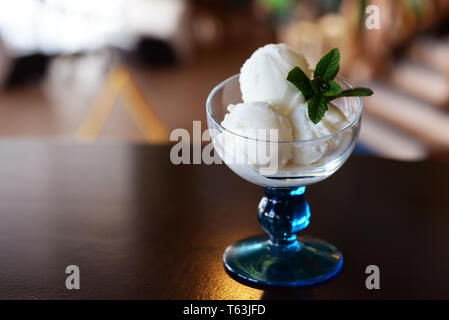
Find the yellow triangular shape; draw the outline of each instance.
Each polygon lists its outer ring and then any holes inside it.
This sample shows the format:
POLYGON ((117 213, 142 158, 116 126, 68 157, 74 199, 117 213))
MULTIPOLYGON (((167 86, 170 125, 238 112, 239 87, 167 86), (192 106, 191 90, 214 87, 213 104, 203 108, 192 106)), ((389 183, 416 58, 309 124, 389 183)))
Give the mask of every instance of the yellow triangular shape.
POLYGON ((76 136, 82 139, 93 140, 98 137, 106 122, 111 112, 119 99, 123 99, 124 104, 128 113, 134 121, 140 131, 148 142, 158 144, 167 142, 169 138, 169 133, 165 126, 152 110, 151 106, 147 102, 133 81, 128 70, 122 67, 118 67, 111 70, 100 93, 96 98, 85 119, 78 130, 76 136))

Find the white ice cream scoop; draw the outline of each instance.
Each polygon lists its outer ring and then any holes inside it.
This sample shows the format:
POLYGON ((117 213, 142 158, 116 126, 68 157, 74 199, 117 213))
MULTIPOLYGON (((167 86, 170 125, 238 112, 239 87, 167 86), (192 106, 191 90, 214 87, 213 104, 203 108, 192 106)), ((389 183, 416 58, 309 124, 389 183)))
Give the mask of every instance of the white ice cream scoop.
POLYGON ((246 161, 259 167, 269 166, 274 164, 278 168, 283 167, 292 157, 292 152, 290 144, 286 143, 276 143, 280 141, 292 141, 293 137, 293 131, 289 119, 278 111, 275 106, 265 102, 252 102, 248 103, 242 103, 228 106, 228 111, 221 125, 230 132, 224 131, 223 137, 221 137, 224 151, 229 161, 246 161))
MULTIPOLYGON (((293 127, 293 135, 294 141, 302 141, 317 138, 328 135, 343 128, 348 122, 346 116, 336 107, 329 103, 328 106, 328 110, 322 120, 316 124, 315 124, 309 119, 307 107, 307 103, 303 103, 296 108, 289 116, 290 122, 293 127)), ((325 153, 330 151, 338 145, 342 135, 336 135, 324 141, 310 141, 297 147, 293 147, 293 157, 292 162, 296 164, 310 164, 319 160, 325 153)))
POLYGON ((309 78, 311 74, 307 60, 304 56, 285 44, 269 44, 256 50, 241 68, 239 81, 242 94, 242 98, 244 102, 257 102, 261 101, 273 104, 284 114, 289 114, 300 104, 305 102, 304 97, 296 87, 286 80, 289 71, 296 66, 300 67, 309 78))

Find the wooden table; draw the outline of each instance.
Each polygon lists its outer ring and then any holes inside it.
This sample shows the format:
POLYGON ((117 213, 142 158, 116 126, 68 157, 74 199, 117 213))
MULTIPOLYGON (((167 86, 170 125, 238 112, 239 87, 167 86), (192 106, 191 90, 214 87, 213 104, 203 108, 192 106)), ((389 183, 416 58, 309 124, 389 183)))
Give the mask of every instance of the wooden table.
POLYGON ((224 165, 193 165, 175 166, 169 162, 169 146, 156 147, 108 142, 88 145, 65 141, 36 141, 10 140, 0 142, 0 298, 43 298, 206 299, 336 299, 449 298, 449 163, 404 163, 367 157, 353 156, 342 169, 328 180, 308 188, 308 197, 312 210, 311 226, 305 232, 331 241, 343 252, 345 260, 342 272, 330 282, 316 288, 263 290, 246 286, 228 277, 222 265, 222 254, 226 246, 237 240, 262 232, 256 217, 256 208, 263 190, 236 176, 224 165), (365 286, 365 268, 372 264, 380 267, 381 290, 367 290, 365 286), (81 290, 67 290, 65 268, 73 264, 79 266, 81 273, 81 290))

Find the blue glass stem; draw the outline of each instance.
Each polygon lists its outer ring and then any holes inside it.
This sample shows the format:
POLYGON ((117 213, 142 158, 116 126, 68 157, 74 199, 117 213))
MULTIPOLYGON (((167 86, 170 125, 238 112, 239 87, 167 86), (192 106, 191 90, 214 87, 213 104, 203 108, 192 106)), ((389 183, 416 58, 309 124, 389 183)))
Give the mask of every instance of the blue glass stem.
POLYGON ((297 234, 308 226, 310 217, 310 208, 304 194, 306 188, 304 186, 293 188, 264 188, 265 194, 258 206, 258 219, 265 231, 269 234, 271 245, 280 249, 295 246, 299 246, 297 239, 297 234))
POLYGON ((242 240, 233 244, 226 249, 223 257, 226 270, 241 279, 262 285, 286 287, 306 286, 324 281, 337 274, 343 265, 343 257, 340 251, 334 246, 326 241, 311 237, 302 236, 298 238, 297 234, 308 226, 310 217, 310 209, 304 195, 305 186, 294 188, 265 188, 265 194, 258 207, 258 214, 259 222, 270 236, 258 236, 242 240))

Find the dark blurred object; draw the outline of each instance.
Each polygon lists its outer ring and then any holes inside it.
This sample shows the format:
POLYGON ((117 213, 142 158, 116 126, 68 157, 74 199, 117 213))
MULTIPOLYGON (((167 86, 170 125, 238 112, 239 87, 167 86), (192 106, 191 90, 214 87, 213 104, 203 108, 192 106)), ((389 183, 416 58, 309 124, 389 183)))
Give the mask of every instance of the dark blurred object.
POLYGON ((0 89, 4 86, 9 76, 11 69, 12 65, 12 59, 9 54, 8 51, 5 46, 1 37, 0 38, 0 89))
POLYGON ((251 4, 252 4, 253 0, 216 0, 212 1, 208 0, 191 0, 190 2, 193 4, 198 7, 207 8, 217 12, 225 10, 229 11, 230 10, 244 10, 248 9, 251 4))
POLYGON ((172 46, 166 41, 152 38, 142 38, 138 43, 134 51, 136 57, 138 61, 148 65, 155 66, 163 66, 175 64, 178 60, 177 54, 172 46))
POLYGON ((429 158, 432 160, 436 161, 449 162, 449 151, 437 151, 433 153, 432 153, 429 158))
POLYGON ((6 82, 6 87, 10 88, 13 87, 26 84, 34 81, 38 81, 42 79, 45 75, 51 57, 47 55, 41 54, 31 54, 33 55, 23 56, 18 58, 14 61, 9 77, 6 82))
POLYGON ((274 32, 270 23, 270 14, 255 5, 256 0, 247 0, 243 1, 227 0, 210 1, 204 0, 192 0, 194 15, 192 22, 193 29, 196 42, 201 47, 223 47, 229 50, 230 44, 240 46, 244 43, 264 43, 274 41, 274 32))

